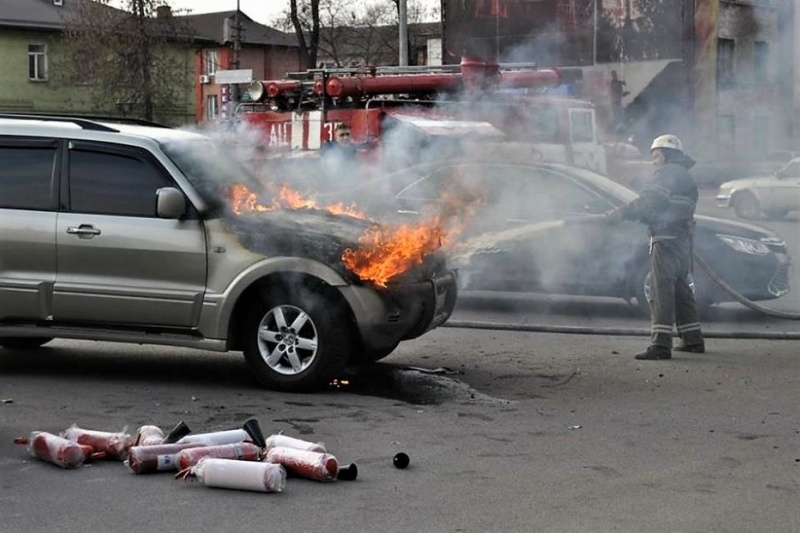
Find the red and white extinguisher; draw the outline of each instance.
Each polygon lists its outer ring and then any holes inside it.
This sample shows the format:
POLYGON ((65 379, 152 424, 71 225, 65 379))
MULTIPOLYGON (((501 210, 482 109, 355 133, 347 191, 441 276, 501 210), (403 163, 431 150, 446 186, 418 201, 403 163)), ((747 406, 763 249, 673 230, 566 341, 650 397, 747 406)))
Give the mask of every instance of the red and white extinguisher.
POLYGON ((227 444, 248 441, 250 437, 245 429, 235 429, 215 432, 196 434, 190 434, 183 437, 177 441, 178 444, 193 443, 199 443, 208 446, 227 444))
POLYGON ((165 437, 163 430, 159 427, 154 425, 144 425, 139 427, 136 434, 135 443, 136 446, 149 446, 162 444, 165 437))
POLYGON ((148 446, 134 446, 129 449, 128 456, 125 463, 132 472, 138 474, 159 472, 164 471, 177 470, 177 457, 178 453, 187 448, 201 447, 203 445, 199 443, 189 443, 179 444, 164 444, 148 446))
POLYGON ((128 449, 133 445, 133 438, 130 434, 123 432, 116 433, 82 428, 74 424, 60 434, 61 437, 79 444, 91 446, 95 451, 104 453, 107 458, 112 459, 123 460, 126 458, 128 449))
POLYGON ((178 470, 182 471, 195 465, 204 457, 224 458, 227 459, 247 461, 258 461, 261 457, 262 452, 261 448, 254 444, 246 442, 212 446, 205 446, 181 450, 177 455, 176 461, 178 470))
POLYGON ((319 481, 331 481, 336 480, 339 467, 338 460, 331 454, 317 452, 284 447, 276 447, 268 450, 264 460, 283 465, 287 471, 297 476, 319 481))
POLYGON ((175 478, 184 479, 189 475, 195 475, 200 482, 209 487, 265 492, 282 492, 286 482, 286 471, 282 465, 266 462, 254 462, 220 458, 204 457, 194 466, 178 474, 175 478))
POLYGON ((35 457, 67 469, 76 468, 89 459, 102 457, 102 452, 98 453, 90 446, 77 443, 48 432, 33 431, 28 438, 15 438, 15 444, 26 444, 28 452, 35 457))
POLYGON ((269 449, 277 447, 284 447, 321 453, 327 453, 324 443, 314 443, 300 439, 281 434, 276 434, 266 438, 266 448, 269 449))

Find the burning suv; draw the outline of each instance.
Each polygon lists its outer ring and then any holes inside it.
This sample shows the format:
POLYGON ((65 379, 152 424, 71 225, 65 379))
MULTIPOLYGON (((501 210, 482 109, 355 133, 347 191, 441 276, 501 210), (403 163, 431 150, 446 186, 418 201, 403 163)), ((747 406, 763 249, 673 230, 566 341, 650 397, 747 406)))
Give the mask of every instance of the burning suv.
POLYGON ((456 280, 434 242, 426 249, 393 247, 391 231, 342 206, 319 207, 286 189, 267 189, 210 139, 194 133, 156 126, 66 117, 0 115, 0 346, 13 350, 36 349, 56 337, 191 347, 221 352, 241 350, 259 383, 275 390, 308 391, 326 385, 348 364, 376 361, 390 354, 401 341, 415 338, 447 321, 456 303, 456 280))

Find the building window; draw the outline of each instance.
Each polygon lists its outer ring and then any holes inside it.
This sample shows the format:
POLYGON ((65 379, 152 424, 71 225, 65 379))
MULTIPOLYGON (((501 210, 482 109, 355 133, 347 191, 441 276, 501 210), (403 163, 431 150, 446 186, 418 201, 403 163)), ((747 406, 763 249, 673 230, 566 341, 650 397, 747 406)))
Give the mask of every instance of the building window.
POLYGON ((769 117, 765 116, 754 116, 753 143, 753 148, 756 154, 760 156, 769 152, 770 142, 770 122, 769 117))
POLYGON ((733 115, 718 115, 717 134, 717 151, 718 157, 727 157, 734 153, 735 143, 735 119, 733 115))
POLYGON ((718 39, 717 79, 719 88, 729 88, 734 86, 735 82, 735 41, 731 39, 718 39))
POLYGON ((216 95, 208 95, 206 102, 206 117, 211 120, 214 120, 218 118, 218 104, 216 95))
POLYGON ((754 42, 754 68, 755 84, 764 84, 768 82, 769 72, 769 44, 765 42, 754 42))
POLYGON ((204 56, 205 56, 204 67, 204 74, 211 75, 215 74, 217 70, 218 64, 218 54, 216 50, 206 50, 204 56))
POLYGON ((45 81, 47 78, 47 66, 46 45, 40 44, 29 44, 28 47, 29 71, 28 78, 35 81, 45 81))

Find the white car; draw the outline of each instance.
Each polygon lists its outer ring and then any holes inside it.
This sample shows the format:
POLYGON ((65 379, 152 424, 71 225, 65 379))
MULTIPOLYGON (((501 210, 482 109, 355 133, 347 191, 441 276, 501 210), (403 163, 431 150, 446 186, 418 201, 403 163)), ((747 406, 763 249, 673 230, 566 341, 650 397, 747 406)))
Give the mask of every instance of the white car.
POLYGON ((726 182, 720 185, 717 197, 717 207, 733 208, 738 217, 745 219, 758 219, 763 216, 769 219, 781 219, 791 211, 800 210, 800 157, 793 159, 785 166, 771 175, 754 176, 726 182))

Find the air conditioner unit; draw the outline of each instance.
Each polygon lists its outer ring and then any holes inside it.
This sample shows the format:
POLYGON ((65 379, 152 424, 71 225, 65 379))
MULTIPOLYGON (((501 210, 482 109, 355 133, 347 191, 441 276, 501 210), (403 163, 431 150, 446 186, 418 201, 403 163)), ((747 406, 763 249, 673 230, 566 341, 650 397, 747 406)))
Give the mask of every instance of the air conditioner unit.
POLYGON ((210 82, 210 76, 205 74, 199 76, 199 83, 202 84, 209 84, 210 82))

